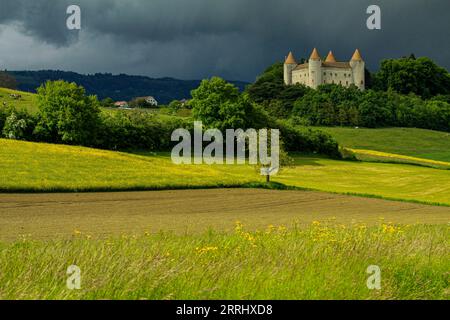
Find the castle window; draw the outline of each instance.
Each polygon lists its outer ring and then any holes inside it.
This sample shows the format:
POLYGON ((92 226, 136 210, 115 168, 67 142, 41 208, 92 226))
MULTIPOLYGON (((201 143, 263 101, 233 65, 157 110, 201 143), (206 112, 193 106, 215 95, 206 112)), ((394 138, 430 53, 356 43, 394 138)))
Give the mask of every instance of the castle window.
POLYGON ((363 79, 362 81, 361 79, 361 85, 365 84, 364 83, 363 79))
POLYGON ((326 72, 324 72, 324 77, 326 74, 326 72))
POLYGON ((342 84, 342 81, 339 81, 339 84, 342 84))
POLYGON ((347 80, 346 83, 347 87, 349 83, 347 80))
POLYGON ((323 80, 324 85, 326 82, 326 80, 323 80))
POLYGON ((336 78, 338 76, 336 72, 335 74, 336 78))

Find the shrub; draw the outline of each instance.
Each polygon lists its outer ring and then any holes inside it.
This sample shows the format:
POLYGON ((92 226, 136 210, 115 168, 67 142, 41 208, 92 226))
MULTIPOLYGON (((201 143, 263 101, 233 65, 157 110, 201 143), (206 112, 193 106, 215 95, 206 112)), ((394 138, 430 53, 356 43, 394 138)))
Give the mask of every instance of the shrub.
POLYGON ((316 153, 326 155, 332 158, 339 159, 341 158, 341 154, 339 150, 339 145, 330 134, 324 132, 319 130, 314 130, 310 128, 301 128, 290 125, 288 121, 278 121, 277 123, 280 130, 281 137, 285 147, 286 151, 293 152, 305 152, 316 153))
POLYGON ((171 147, 171 135, 174 130, 183 127, 190 127, 182 120, 177 118, 161 120, 156 115, 137 110, 125 111, 105 112, 101 114, 102 123, 97 146, 101 148, 114 150, 127 149, 145 149, 151 151, 169 151, 171 147))
POLYGON ((8 108, 0 108, 0 131, 4 137, 9 139, 24 140, 34 140, 33 135, 33 131, 36 124, 36 117, 28 113, 24 110, 16 110, 12 107, 8 108))

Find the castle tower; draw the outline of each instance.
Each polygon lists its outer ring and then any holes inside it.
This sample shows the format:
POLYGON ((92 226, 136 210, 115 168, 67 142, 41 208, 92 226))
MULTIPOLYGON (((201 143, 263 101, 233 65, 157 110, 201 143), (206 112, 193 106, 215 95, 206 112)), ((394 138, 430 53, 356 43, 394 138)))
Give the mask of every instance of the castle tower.
POLYGON ((332 51, 330 51, 325 61, 326 62, 337 62, 332 51))
POLYGON ((358 49, 356 49, 350 61, 350 65, 352 69, 353 75, 354 84, 361 90, 365 90, 365 62, 364 62, 360 53, 358 49))
POLYGON ((316 48, 315 47, 309 59, 309 81, 310 87, 314 88, 312 89, 317 89, 318 86, 322 84, 322 61, 318 52, 316 48))
POLYGON ((297 65, 297 63, 291 51, 289 54, 286 59, 284 63, 284 83, 287 85, 292 85, 292 72, 295 68, 297 65))

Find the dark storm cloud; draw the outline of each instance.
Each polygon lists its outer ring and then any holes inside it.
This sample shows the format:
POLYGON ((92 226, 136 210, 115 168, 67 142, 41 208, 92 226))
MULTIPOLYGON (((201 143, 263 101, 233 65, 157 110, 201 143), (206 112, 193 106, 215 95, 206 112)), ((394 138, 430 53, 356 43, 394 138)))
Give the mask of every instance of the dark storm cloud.
POLYGON ((370 68, 374 69, 382 58, 395 57, 412 53, 429 56, 445 67, 450 67, 450 2, 446 0, 386 0, 382 1, 370 0, 277 0, 80 0, 76 1, 60 0, 0 0, 0 63, 11 69, 29 69, 55 68, 86 72, 138 73, 153 76, 173 76, 183 78, 197 78, 219 75, 232 79, 253 80, 256 75, 269 64, 281 60, 290 49, 299 57, 306 57, 315 45, 323 55, 332 48, 338 59, 348 60, 356 47, 360 48, 370 68), (67 30, 65 26, 66 9, 69 4, 78 4, 82 10, 82 29, 79 33, 67 30), (382 31, 369 31, 366 27, 366 8, 371 4, 379 4, 382 10, 382 31), (33 59, 20 52, 21 42, 33 59))

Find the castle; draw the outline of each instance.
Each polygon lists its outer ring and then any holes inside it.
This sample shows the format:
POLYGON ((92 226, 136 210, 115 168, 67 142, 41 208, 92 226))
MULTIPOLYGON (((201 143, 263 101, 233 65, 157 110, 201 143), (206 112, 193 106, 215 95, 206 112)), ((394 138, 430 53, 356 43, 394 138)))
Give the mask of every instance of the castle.
POLYGON ((284 62, 284 81, 286 85, 301 84, 311 87, 315 89, 322 84, 338 84, 347 87, 353 84, 361 90, 365 90, 365 64, 358 49, 357 48, 349 62, 337 62, 331 50, 324 62, 322 60, 316 48, 315 47, 307 63, 301 64, 297 63, 291 51, 284 62))

